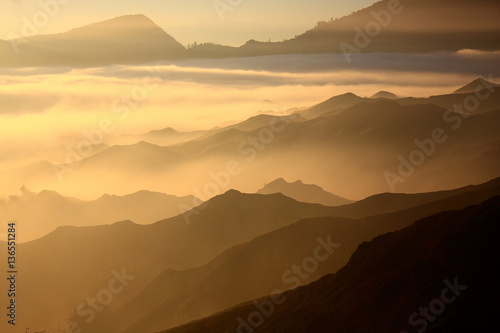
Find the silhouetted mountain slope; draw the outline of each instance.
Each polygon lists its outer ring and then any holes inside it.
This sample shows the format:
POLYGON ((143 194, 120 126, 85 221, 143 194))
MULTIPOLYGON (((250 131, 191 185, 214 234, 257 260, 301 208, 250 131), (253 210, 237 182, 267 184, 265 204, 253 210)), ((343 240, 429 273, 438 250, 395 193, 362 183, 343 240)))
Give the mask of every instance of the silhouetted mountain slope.
MULTIPOLYGON (((492 88, 496 90, 500 87, 500 85, 489 81, 485 79, 481 77, 477 79, 453 92, 455 94, 466 94, 475 93, 479 90, 478 87, 488 87, 492 88)), ((487 88, 482 88, 485 89, 487 88)))
POLYGON ((249 131, 258 130, 269 126, 278 119, 283 122, 300 122, 306 120, 306 119, 300 116, 295 114, 289 115, 271 115, 264 114, 260 115, 254 116, 240 123, 223 128, 220 130, 232 129, 236 129, 242 131, 249 131))
POLYGON ((300 283, 306 283, 328 273, 333 273, 344 264, 362 241, 367 241, 381 234, 403 228, 419 219, 445 210, 460 209, 472 204, 477 204, 500 193, 500 185, 480 188, 444 199, 428 203, 424 205, 388 214, 371 216, 358 220, 331 217, 306 219, 291 226, 283 228, 257 238, 246 244, 236 246, 225 252, 210 263, 200 268, 176 273, 176 279, 190 281, 188 285, 183 285, 173 297, 170 287, 172 283, 172 271, 166 271, 156 278, 136 299, 129 302, 121 309, 114 311, 110 317, 104 316, 91 327, 94 332, 119 332, 136 320, 127 333, 158 330, 187 322, 262 295, 276 289, 285 290, 293 287, 292 278, 283 279, 283 273, 289 268, 311 255, 312 249, 316 247, 318 235, 331 234, 333 242, 340 242, 341 246, 328 259, 328 265, 319 267, 300 283), (153 299, 146 302, 147 295, 154 295, 153 299))
POLYGON ((500 50, 500 25, 497 19, 499 11, 498 3, 493 0, 482 0, 478 2, 446 0, 437 2, 432 0, 418 0, 396 3, 384 0, 344 17, 326 22, 319 22, 317 26, 294 38, 286 41, 270 43, 251 40, 238 48, 213 45, 202 45, 189 49, 187 53, 191 57, 210 57, 214 58, 225 57, 281 54, 330 53, 386 52, 413 52, 417 53, 441 51, 455 51, 465 49, 500 50), (371 29, 368 33, 372 35, 377 31, 375 38, 368 36, 364 30, 367 25, 371 29), (474 28, 465 28, 463 21, 474 28), (360 34, 355 28, 363 30, 360 34), (425 23, 421 20, 425 16, 425 23))
POLYGON ((402 98, 396 100, 398 104, 403 105, 433 104, 444 108, 453 110, 460 113, 469 113, 476 114, 500 110, 500 89, 497 89, 500 85, 480 79, 472 82, 452 94, 439 95, 426 98, 402 98), (471 98, 473 101, 477 100, 472 108, 471 98), (470 105, 466 103, 471 103, 470 105))
POLYGON ((241 122, 231 125, 223 127, 217 127, 210 130, 206 131, 190 142, 171 148, 177 153, 183 155, 197 154, 201 151, 206 151, 219 145, 221 146, 227 144, 228 142, 235 143, 240 143, 244 141, 248 138, 248 133, 261 130, 282 123, 287 124, 293 122, 301 122, 307 120, 298 114, 285 115, 281 115, 260 114, 260 115, 253 116, 241 122), (208 148, 200 148, 200 144, 208 148))
POLYGON ((355 218, 360 218, 373 215, 385 214, 387 213, 405 210, 411 208, 418 207, 435 201, 439 201, 463 195, 466 196, 472 195, 478 191, 483 191, 486 193, 495 193, 496 189, 500 186, 500 178, 497 178, 483 184, 468 186, 452 190, 424 193, 411 194, 395 193, 384 193, 375 195, 351 204, 345 205, 340 207, 336 207, 335 216, 341 216, 355 218))
POLYGON ((451 93, 447 94, 420 98, 408 97, 399 97, 389 92, 381 91, 369 98, 363 98, 351 93, 335 96, 325 101, 297 113, 309 119, 325 115, 335 115, 346 109, 354 106, 362 102, 369 103, 374 103, 373 99, 388 99, 393 100, 401 105, 410 105, 433 104, 445 108, 453 109, 455 105, 463 105, 468 96, 473 96, 478 92, 484 91, 481 95, 488 94, 487 98, 481 96, 481 100, 474 114, 496 110, 500 110, 500 98, 499 85, 481 78, 479 78, 469 83, 463 87, 451 93))
MULTIPOLYGON (((499 24, 492 19, 498 12, 498 6, 493 0, 487 0, 479 1, 473 5, 470 1, 455 1, 449 0, 436 2, 431 0, 421 0, 402 3, 385 19, 387 26, 381 28, 381 33, 375 38, 371 38, 368 46, 359 48, 361 52, 393 52, 397 50, 401 52, 428 52, 432 50, 457 50, 466 48, 479 49, 499 49, 499 38, 494 36, 494 32, 500 29, 499 24), (463 29, 458 22, 477 22, 480 32, 463 29), (425 24, 422 24, 422 17, 426 17, 425 24)), ((340 51, 340 43, 345 42, 355 46, 354 39, 356 35, 353 28, 357 26, 363 29, 370 22, 377 22, 372 13, 387 12, 390 1, 379 1, 373 5, 341 19, 321 25, 290 41, 292 45, 306 45, 320 49, 329 46, 340 51)), ((378 20, 384 21, 384 17, 378 20)))
MULTIPOLYGON (((431 104, 396 106, 398 102, 383 101, 372 103, 361 103, 342 111, 303 123, 299 131, 297 124, 290 124, 285 134, 274 142, 277 146, 281 143, 289 146, 296 145, 296 151, 306 152, 301 157, 295 156, 295 161, 308 161, 315 174, 335 171, 351 181, 341 185, 337 180, 335 188, 352 188, 353 183, 362 182, 366 188, 378 180, 383 181, 385 171, 397 172, 403 158, 408 160, 410 154, 419 150, 417 140, 421 144, 432 136, 433 130, 442 129, 446 141, 441 144, 435 144, 436 151, 431 149, 429 157, 424 158, 425 162, 409 171, 410 177, 405 176, 404 181, 397 185, 396 191, 415 192, 430 191, 423 186, 428 181, 450 188, 443 184, 452 178, 462 180, 478 173, 478 168, 485 168, 482 174, 489 174, 488 178, 498 177, 498 172, 490 173, 493 167, 486 167, 486 160, 481 160, 477 153, 481 151, 490 151, 484 155, 494 156, 490 153, 497 148, 490 145, 498 141, 498 132, 492 124, 499 117, 500 113, 495 111, 478 114, 459 116, 448 110, 431 104), (314 142, 320 142, 328 149, 315 148, 314 142), (462 168, 449 168, 450 160, 462 168), (322 155, 322 162, 313 158, 317 154, 322 155), (312 153, 306 154, 307 148, 312 153), (355 169, 356 177, 352 173, 355 169)), ((380 183, 379 192, 384 191, 383 186, 388 184, 380 183)), ((456 183, 450 187, 461 186, 456 183)), ((293 168, 293 162, 288 163, 293 168)))
MULTIPOLYGON (((259 236, 292 224, 303 218, 327 216, 335 216, 335 211, 342 207, 327 207, 320 205, 301 203, 280 194, 268 195, 251 195, 230 191, 211 200, 205 205, 185 214, 150 225, 137 225, 131 222, 124 222, 111 225, 92 227, 62 227, 40 239, 20 245, 18 249, 23 258, 18 267, 23 273, 23 292, 18 298, 24 305, 23 312, 29 326, 34 329, 45 330, 62 325, 74 314, 75 308, 90 296, 98 293, 108 282, 114 271, 126 270, 127 274, 136 277, 125 290, 114 298, 112 309, 119 308, 141 292, 159 274, 169 268, 181 270, 202 266, 221 253, 233 246, 247 242, 259 236), (50 310, 42 305, 48 302, 52 304, 50 310)), ((445 199, 444 203, 436 202, 401 212, 396 212, 379 220, 375 217, 373 230, 380 232, 395 230, 418 219, 443 210, 460 208, 499 193, 498 187, 491 187, 472 192, 466 192, 457 197, 445 199), (381 230, 377 221, 384 222, 381 230)), ((1 251, 0 260, 4 260, 6 251, 1 251)))
POLYGON ((266 185, 256 193, 263 194, 281 193, 298 201, 312 203, 318 203, 327 206, 339 206, 351 203, 353 202, 325 191, 320 187, 316 185, 306 184, 303 183, 299 180, 289 184, 284 178, 279 178, 266 185))
MULTIPOLYGON (((363 243, 352 256, 347 265, 334 275, 329 275, 307 286, 285 293, 279 299, 281 304, 273 304, 269 297, 256 300, 259 304, 274 305, 266 317, 261 314, 262 320, 251 321, 259 332, 395 332, 427 329, 432 332, 454 332, 489 331, 496 326, 496 298, 500 296, 496 276, 499 266, 497 258, 500 252, 497 239, 500 235, 498 220, 500 216, 500 198, 496 197, 481 204, 458 211, 443 212, 421 220, 402 230, 381 236, 368 243, 363 243)), ((165 332, 172 333, 237 331, 240 317, 244 322, 257 309, 254 304, 250 303, 165 332)), ((239 332, 252 332, 253 328, 240 326, 239 332)))
POLYGON ((142 63, 183 57, 185 53, 185 48, 148 18, 143 15, 127 15, 82 27, 64 33, 53 35, 45 35, 23 38, 13 43, 18 48, 17 53, 10 43, 4 43, 0 45, 0 50, 3 55, 0 65, 7 66, 97 66, 116 64, 125 64, 142 63))
MULTIPOLYGON (((168 269, 162 272, 135 297, 131 300, 113 310, 113 312, 108 311, 104 313, 92 323, 86 327, 94 332, 104 332, 122 331, 131 323, 145 313, 155 308, 161 304, 167 299, 176 297, 176 295, 186 290, 190 290, 206 278, 215 270, 232 257, 244 245, 237 245, 225 251, 207 264, 203 266, 191 269, 177 271, 173 269, 168 269)), ((73 319, 77 321, 79 320, 78 316, 73 315, 73 319)))
POLYGON ((305 220, 297 224, 263 235, 249 242, 230 249, 231 255, 223 254, 212 262, 200 268, 174 273, 181 280, 190 281, 197 280, 197 283, 189 283, 179 287, 174 295, 169 292, 173 273, 168 271, 163 273, 150 284, 138 297, 127 304, 125 308, 130 310, 124 313, 132 313, 134 317, 127 316, 119 309, 113 317, 104 318, 91 328, 93 332, 112 331, 102 323, 115 323, 120 325, 107 325, 115 328, 115 332, 121 331, 130 332, 158 331, 166 327, 172 327, 191 320, 203 317, 212 313, 253 298, 257 295, 264 295, 276 288, 287 289, 291 287, 282 281, 283 272, 297 262, 310 255, 319 244, 317 238, 321 237, 326 243, 330 235, 333 242, 346 241, 345 246, 337 249, 328 260, 332 265, 323 265, 305 281, 313 281, 326 274, 334 267, 345 262, 354 249, 351 250, 351 242, 360 243, 359 239, 364 239, 362 229, 358 233, 356 228, 349 228, 350 220, 340 219, 319 218, 314 220, 305 220), (136 317, 135 323, 127 331, 122 328, 124 323, 132 324, 132 318, 136 317), (165 290, 163 300, 157 304, 156 299, 161 296, 161 290, 165 290), (153 302, 144 295, 154 295, 153 302))
POLYGON ((17 36, 12 37, 14 42, 0 41, 0 51, 3 55, 0 66, 89 66, 130 63, 143 63, 161 60, 189 58, 217 58, 282 54, 384 52, 416 52, 455 51, 465 49, 500 50, 500 26, 497 19, 499 11, 498 3, 494 0, 465 1, 445 0, 437 2, 430 0, 416 0, 389 6, 390 0, 383 0, 345 17, 325 22, 318 22, 317 26, 292 39, 281 42, 262 42, 251 40, 239 47, 232 47, 207 43, 186 49, 144 15, 129 15, 75 29, 65 33, 24 38, 17 36), (365 32, 359 33, 355 28, 364 30, 369 24, 378 26, 376 37, 369 37, 365 32), (425 24, 422 23, 422 17, 426 17, 425 24))
POLYGON ((76 306, 92 294, 96 294, 111 276, 113 270, 121 270, 123 266, 129 274, 137 277, 125 292, 116 297, 114 306, 118 306, 137 293, 158 274, 168 268, 185 269, 202 265, 230 247, 250 240, 260 235, 293 223, 304 217, 329 215, 331 207, 301 203, 280 194, 267 196, 242 194, 235 191, 229 191, 224 195, 215 198, 201 208, 176 217, 149 225, 138 225, 131 222, 92 227, 61 227, 43 238, 20 245, 18 250, 23 252, 23 260, 19 265, 19 270, 24 272, 26 285, 23 294, 19 295, 19 300, 30 299, 23 311, 31 328, 41 330, 48 329, 62 325, 64 320, 70 317, 76 306), (47 302, 53 305, 49 311, 42 310, 47 302))
POLYGON ((379 98, 390 99, 396 99, 400 98, 396 95, 390 92, 386 91, 380 91, 378 92, 370 97, 370 98, 375 99, 379 98))
POLYGON ((147 191, 140 191, 135 193, 123 196, 109 195, 105 195, 84 205, 84 209, 88 210, 90 216, 96 218, 101 217, 105 217, 109 222, 129 219, 139 224, 148 224, 160 220, 178 215, 179 209, 179 205, 185 204, 189 204, 198 199, 192 196, 180 197, 147 191), (111 217, 106 212, 114 212, 119 216, 111 217))
MULTIPOLYGON (((58 161, 62 163, 67 161, 68 156, 69 156, 67 148, 63 145, 57 145, 57 146, 46 148, 27 154, 20 150, 17 155, 12 157, 0 164, 0 170, 6 170, 31 164, 35 163, 39 163, 45 161, 58 161)), ((105 144, 98 144, 91 146, 93 147, 92 152, 89 152, 89 155, 85 157, 98 153, 110 147, 109 145, 105 144)), ((73 154, 71 157, 71 162, 81 160, 84 156, 75 156, 78 154, 73 154)))
POLYGON ((133 145, 115 146, 111 147, 102 152, 96 154, 82 161, 82 164, 77 168, 100 165, 114 165, 116 166, 121 165, 134 170, 147 170, 150 172, 154 171, 165 170, 166 166, 171 165, 175 162, 178 163, 182 161, 180 155, 167 148, 142 141, 133 145))
POLYGON ((73 198, 65 197, 53 191, 43 191, 37 194, 24 189, 20 196, 12 196, 7 199, 0 199, 0 218, 6 220, 15 220, 22 225, 22 231, 16 239, 21 242, 30 241, 41 237, 53 231, 60 226, 92 226, 111 223, 128 219, 140 224, 147 224, 178 215, 180 205, 190 205, 197 200, 194 196, 178 197, 156 192, 143 191, 123 196, 105 195, 98 199, 91 201, 78 200, 73 198))
MULTIPOLYGON (((123 176, 139 180, 142 188, 168 193, 168 187, 178 188, 180 193, 193 193, 193 190, 214 182, 214 175, 227 168, 228 161, 236 161, 243 171, 236 177, 230 177, 231 187, 253 192, 258 190, 257 184, 276 178, 300 179, 308 183, 319 184, 326 190, 341 196, 355 199, 387 191, 419 193, 460 187, 473 183, 480 183, 499 176, 500 155, 494 153, 500 149, 500 133, 496 125, 500 120, 499 100, 500 92, 497 88, 484 100, 489 90, 484 89, 477 109, 470 111, 470 94, 462 94, 435 96, 423 99, 407 98, 394 100, 370 99, 345 108, 336 108, 334 98, 319 108, 321 117, 305 120, 300 116, 296 122, 289 117, 256 116, 236 125, 210 131, 194 140, 173 146, 162 147, 142 142, 133 145, 110 147, 82 161, 77 168, 65 165, 55 167, 45 162, 0 172, 0 181, 10 184, 26 184, 33 188, 76 188, 99 177, 103 188, 114 188, 118 183, 124 191, 134 192, 138 190, 137 182, 122 183, 123 176), (450 109, 455 104, 463 106, 462 111, 450 109), (59 181, 61 172, 64 178, 64 185, 59 181), (450 164, 461 167, 450 168, 450 164), (392 174, 392 181, 386 176, 392 174)), ((227 191, 227 182, 223 182, 211 196, 227 191)), ((346 98, 360 99, 354 95, 346 98)))
POLYGON ((347 108, 355 105, 363 101, 367 102, 371 101, 369 99, 363 98, 351 93, 347 93, 341 95, 335 96, 329 99, 303 111, 299 111, 298 113, 305 117, 310 119, 318 117, 328 112, 331 112, 337 110, 343 110, 347 108))
POLYGON ((206 133, 203 131, 179 132, 172 128, 168 127, 160 130, 153 130, 143 134, 137 135, 123 135, 118 137, 112 141, 113 144, 120 145, 129 145, 138 143, 142 141, 155 145, 164 146, 178 144, 193 140, 206 133))

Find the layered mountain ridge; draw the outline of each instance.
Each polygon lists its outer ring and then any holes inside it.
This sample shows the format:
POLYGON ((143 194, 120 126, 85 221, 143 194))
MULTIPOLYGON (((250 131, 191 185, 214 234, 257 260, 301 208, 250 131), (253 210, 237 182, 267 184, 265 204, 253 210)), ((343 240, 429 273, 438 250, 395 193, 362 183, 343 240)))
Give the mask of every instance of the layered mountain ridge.
POLYGON ((35 66, 72 66, 77 67, 100 66, 111 64, 130 64, 192 58, 219 58, 290 54, 332 53, 352 55, 361 52, 386 52, 421 53, 441 51, 456 51, 464 49, 493 50, 500 50, 499 26, 497 18, 499 11, 497 4, 494 0, 468 1, 442 1, 418 0, 403 3, 398 2, 396 7, 390 0, 382 0, 369 7, 356 12, 348 16, 327 22, 319 22, 317 26, 300 35, 282 42, 262 42, 251 40, 239 47, 232 47, 206 43, 187 49, 179 43, 144 15, 128 15, 78 28, 61 34, 30 37, 11 36, 12 41, 0 41, 0 51, 4 56, 0 63, 1 67, 35 66), (355 27, 363 29, 370 24, 376 24, 378 28, 377 38, 369 38, 365 31, 359 32, 355 27), (461 22, 467 20, 473 28, 455 28, 455 22, 461 22), (426 25, 420 25, 421 17, 426 17, 426 25), (360 38, 364 38, 365 45, 359 45, 360 38))

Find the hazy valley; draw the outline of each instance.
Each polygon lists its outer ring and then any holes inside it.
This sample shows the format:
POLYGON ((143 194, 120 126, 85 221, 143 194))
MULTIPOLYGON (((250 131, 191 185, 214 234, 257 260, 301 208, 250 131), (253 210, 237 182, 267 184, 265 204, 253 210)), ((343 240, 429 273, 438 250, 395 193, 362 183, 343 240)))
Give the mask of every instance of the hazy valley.
MULTIPOLYGON (((256 3, 215 1, 211 12, 189 17, 178 22, 159 9, 166 4, 87 4, 97 15, 75 3, 50 2, 21 18, 23 35, 9 33, 0 42, 0 205, 1 331, 8 333, 54 333, 367 332, 488 332, 496 329, 497 268, 500 205, 500 7, 497 1, 383 0, 355 9, 351 14, 327 19, 326 4, 309 4, 326 9, 323 17, 307 31, 288 30, 283 40, 250 40, 240 45, 210 42, 210 33, 238 22, 243 26, 251 21, 256 35, 274 25, 277 32, 287 19, 303 27, 307 14, 294 4, 277 1, 251 18, 256 3), (82 26, 68 24, 81 16, 76 10, 92 19, 82 26), (200 42, 184 43, 187 34, 196 28, 200 42), (129 8, 145 8, 143 14, 129 8)), ((178 18, 192 2, 168 4, 178 18)), ((8 11, 19 12, 25 7, 12 5, 8 11)), ((340 0, 344 9, 356 6, 340 0)))

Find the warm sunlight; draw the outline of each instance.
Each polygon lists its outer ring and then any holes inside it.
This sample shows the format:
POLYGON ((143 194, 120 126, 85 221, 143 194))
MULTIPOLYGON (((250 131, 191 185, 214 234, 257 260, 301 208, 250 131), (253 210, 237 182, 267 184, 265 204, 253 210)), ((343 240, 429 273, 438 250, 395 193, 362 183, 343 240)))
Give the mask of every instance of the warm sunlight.
POLYGON ((500 203, 500 5, 497 0, 339 0, 287 1, 283 0, 135 1, 19 0, 0 3, 0 131, 0 332, 5 333, 386 333, 497 332, 497 274, 500 203))

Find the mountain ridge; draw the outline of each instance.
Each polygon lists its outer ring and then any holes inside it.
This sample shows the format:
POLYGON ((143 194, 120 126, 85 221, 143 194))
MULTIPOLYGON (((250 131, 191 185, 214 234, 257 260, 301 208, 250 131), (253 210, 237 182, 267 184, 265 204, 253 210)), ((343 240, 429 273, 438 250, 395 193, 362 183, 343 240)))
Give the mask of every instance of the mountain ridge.
POLYGON ((0 50, 5 55, 1 62, 0 66, 15 67, 38 66, 63 66, 84 67, 101 66, 117 64, 130 64, 143 63, 180 58, 184 56, 185 48, 151 20, 143 15, 126 15, 111 19, 90 24, 61 33, 53 35, 40 35, 22 38, 8 42, 4 41, 4 46, 0 45, 0 50))
POLYGON ((496 84, 483 78, 484 77, 480 77, 453 92, 455 94, 464 94, 475 93, 480 90, 489 89, 489 90, 493 89, 495 90, 499 88, 500 84, 496 84))
MULTIPOLYGON (((243 274, 239 277, 235 277, 235 267, 245 267, 247 262, 254 263, 261 261, 265 266, 249 270, 266 272, 269 268, 263 268, 270 264, 274 265, 275 261, 266 259, 270 253, 277 252, 291 253, 297 250, 300 237, 310 234, 308 246, 302 248, 295 259, 291 260, 290 265, 310 253, 315 236, 331 234, 334 241, 342 241, 342 245, 332 257, 332 267, 324 269, 335 271, 334 266, 338 268, 347 262, 349 255, 353 253, 357 245, 363 240, 367 241, 377 235, 397 230, 410 224, 419 219, 439 212, 443 210, 461 209, 471 204, 477 204, 500 193, 500 188, 497 180, 485 185, 494 187, 469 188, 469 192, 458 191, 450 194, 455 196, 449 197, 433 197, 437 200, 423 205, 387 214, 370 216, 356 220, 340 217, 316 217, 306 218, 290 225, 257 237, 249 243, 271 236, 276 240, 268 242, 269 248, 257 252, 261 255, 244 255, 245 260, 241 259, 230 265, 229 276, 243 284, 253 285, 258 282, 253 279, 253 274, 243 274), (284 230, 296 230, 300 230, 290 240, 283 234, 284 230), (285 250, 279 247, 282 242, 291 249, 285 250), (316 228, 318 224, 327 228, 316 228), (271 246, 276 250, 270 251, 271 246)), ((171 316, 164 313, 177 313, 181 318, 185 315, 200 315, 200 311, 206 315, 210 314, 202 311, 210 304, 219 304, 219 310, 223 309, 224 302, 219 303, 212 293, 206 293, 207 290, 213 291, 215 287, 203 288, 190 285, 188 295, 183 291, 173 299, 164 299, 163 310, 157 309, 148 314, 130 328, 127 333, 140 333, 146 328, 150 331, 158 331, 162 326, 158 323, 162 321, 171 325, 176 320, 171 316), (185 304, 179 309, 177 304, 185 304), (190 300, 186 305, 185 298, 190 300)), ((263 289, 254 290, 254 295, 262 294, 277 287, 282 288, 281 284, 271 284, 263 289)), ((220 282, 213 284, 208 282, 208 286, 225 285, 222 278, 219 274, 219 278, 210 277, 220 282)), ((234 247, 236 252, 244 251, 246 247, 245 243, 234 247)), ((232 197, 242 196, 240 192, 231 190, 228 194, 232 197)), ((106 322, 117 322, 119 316, 112 319, 102 318, 106 322)), ((219 196, 220 201, 219 205, 223 204, 224 196, 219 196)), ((280 276, 280 269, 275 273, 275 278, 280 276)), ((228 296, 231 302, 238 298, 228 296)), ((284 197, 279 194, 270 197, 284 197)), ((201 274, 197 267, 195 274, 201 274)), ((154 285, 163 284, 157 280, 154 285)), ((229 293, 236 296, 238 292, 229 293)), ((232 254, 236 254, 233 250, 229 249, 232 254)), ((190 281, 194 279, 185 277, 190 281)), ((221 291, 214 293, 220 295, 221 291)), ((168 279, 164 283, 170 283, 168 279)))
POLYGON ((352 201, 333 194, 326 191, 318 185, 308 184, 304 184, 302 181, 298 180, 292 183, 287 182, 284 178, 279 178, 265 185, 264 187, 257 191, 257 193, 262 194, 281 193, 302 202, 317 203, 327 206, 339 206, 352 203, 352 201))
MULTIPOLYGON (((251 39, 239 47, 234 47, 205 43, 187 49, 142 14, 128 15, 69 30, 65 33, 30 37, 28 44, 24 38, 11 41, 0 41, 0 50, 5 56, 0 66, 14 67, 23 66, 45 66, 56 65, 80 67, 113 64, 144 63, 156 61, 195 58, 217 58, 246 57, 283 54, 345 53, 345 42, 354 43, 356 32, 353 27, 363 27, 369 22, 377 22, 372 12, 387 11, 389 0, 382 0, 370 6, 338 19, 327 22, 319 22, 317 26, 291 39, 280 42, 259 42, 251 39), (148 41, 151 36, 135 34, 134 29, 129 29, 130 35, 135 35, 133 40, 128 35, 129 43, 115 43, 112 49, 102 38, 103 31, 88 32, 97 27, 126 20, 132 27, 138 20, 150 29, 155 38, 148 41), (80 54, 66 45, 74 35, 83 33, 97 36, 103 42, 83 43, 80 47, 80 54), (108 51, 100 52, 87 48, 91 45, 102 47, 108 51), (44 51, 30 44, 45 45, 44 51), (112 52, 115 57, 107 57, 106 52, 112 52), (43 60, 41 56, 48 57, 52 56, 52 60, 43 60), (67 56, 54 57, 58 54, 66 54, 67 56), (114 48, 120 51, 113 53, 114 48)), ((500 27, 494 14, 498 10, 497 3, 490 0, 478 0, 471 6, 469 2, 461 2, 459 11, 456 1, 444 0, 437 5, 429 0, 417 0, 400 6, 390 18, 392 23, 384 28, 384 34, 373 40, 367 47, 359 48, 351 45, 350 54, 353 48, 359 52, 386 52, 421 53, 441 51, 458 51, 463 49, 500 50, 500 27), (446 12, 450 22, 467 19, 474 23, 475 28, 463 31, 456 31, 447 23, 441 19, 446 12), (422 14, 429 19, 425 26, 419 25, 422 14), (407 28, 409 22, 415 23, 412 30, 407 28), (465 11, 468 17, 462 17, 465 11), (442 32, 451 29, 448 33, 442 32), (430 30, 431 26, 435 31, 430 30)))
MULTIPOLYGON (((29 326, 35 329, 49 329, 65 316, 70 317, 71 304, 76 305, 102 288, 99 281, 104 283, 112 270, 127 268, 127 273, 138 277, 126 292, 117 297, 115 306, 123 304, 139 293, 156 276, 166 269, 171 268, 178 270, 201 266, 231 247, 249 241, 258 236, 292 224, 303 218, 335 216, 341 207, 327 207, 317 204, 300 203, 281 194, 266 195, 246 194, 236 191, 229 191, 224 195, 219 196, 189 213, 148 225, 139 225, 129 222, 93 227, 71 227, 61 228, 45 237, 19 245, 19 251, 23 253, 23 260, 18 268, 24 272, 24 291, 19 297, 20 302, 32 304, 32 308, 23 307, 23 311, 33 325, 36 321, 40 326, 29 326), (44 302, 50 301, 55 312, 47 313, 36 307, 37 301, 44 302), (31 301, 26 302, 25 297, 30 297, 31 301)), ((412 222, 416 216, 426 216, 447 207, 461 207, 499 192, 498 187, 484 188, 480 185, 475 192, 466 192, 457 197, 446 199, 446 195, 439 196, 444 202, 415 207, 423 201, 407 202, 405 207, 414 207, 404 212, 391 213, 392 218, 383 218, 385 228, 393 229, 403 222, 412 222)), ((364 214, 383 213, 384 209, 393 210, 390 206, 379 204, 377 210, 367 209, 364 214)), ((451 196, 456 193, 444 193, 451 196)))
MULTIPOLYGON (((454 302, 447 301, 446 314, 441 313, 425 321, 425 327, 429 327, 431 332, 469 332, 480 327, 480 331, 487 331, 496 325, 494 300, 498 294, 494 273, 499 264, 491 262, 500 251, 495 235, 500 235, 497 221, 500 215, 500 197, 497 196, 477 205, 458 210, 439 213, 420 220, 407 228, 379 236, 369 242, 362 243, 344 267, 335 274, 326 276, 313 283, 282 294, 280 298, 287 300, 272 307, 271 314, 258 325, 259 332, 330 332, 334 329, 340 332, 369 332, 410 331, 416 327, 424 327, 420 321, 411 320, 421 306, 443 294, 446 286, 455 293, 454 302)), ((243 325, 239 318, 246 318, 256 310, 255 304, 273 302, 277 297, 264 297, 229 309, 206 318, 164 331, 162 333, 195 333, 203 326, 203 332, 211 333, 244 329, 250 331, 258 326, 243 325)))
POLYGON ((18 242, 26 242, 41 238, 61 226, 67 225, 74 226, 92 226, 112 223, 122 220, 130 219, 139 224, 151 224, 163 219, 179 215, 179 205, 189 205, 196 201, 201 202, 200 200, 191 195, 181 197, 153 191, 140 191, 122 196, 105 194, 94 200, 85 200, 64 196, 55 191, 46 190, 36 193, 25 190, 19 195, 10 197, 6 199, 0 199, 0 217, 4 219, 14 219, 26 228, 17 238, 18 242))

